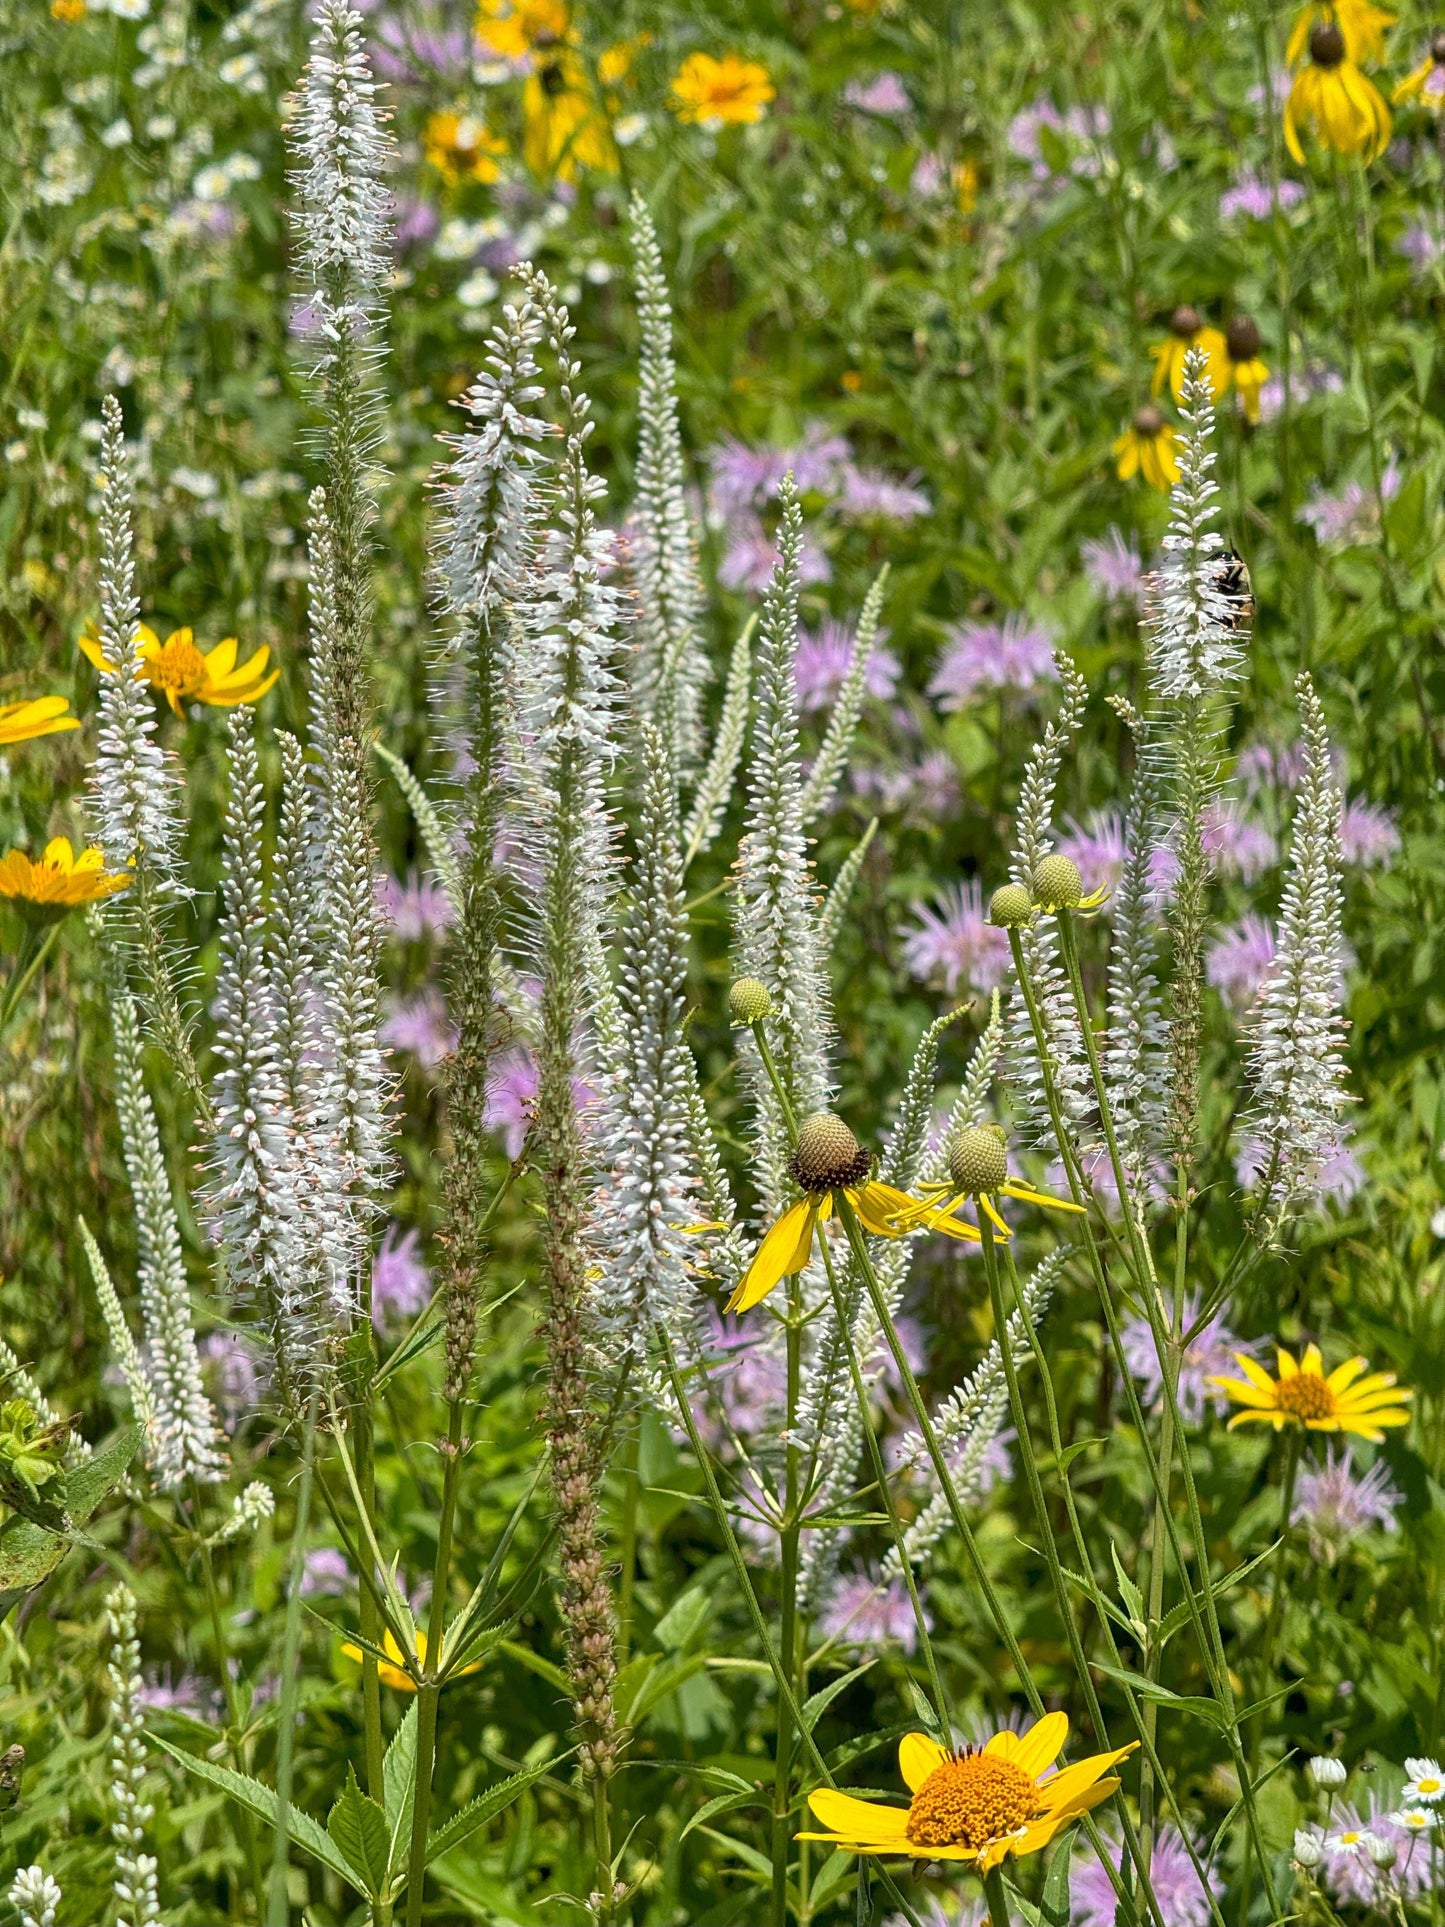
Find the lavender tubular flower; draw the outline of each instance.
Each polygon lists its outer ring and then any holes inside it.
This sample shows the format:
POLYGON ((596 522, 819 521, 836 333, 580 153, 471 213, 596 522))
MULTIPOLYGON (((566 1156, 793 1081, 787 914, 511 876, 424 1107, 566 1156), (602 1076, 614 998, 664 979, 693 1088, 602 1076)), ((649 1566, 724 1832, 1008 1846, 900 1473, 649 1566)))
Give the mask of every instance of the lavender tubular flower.
POLYGON ((1291 1207, 1317 1184, 1320 1172, 1339 1145, 1343 1110, 1348 1101, 1344 1085, 1344 1023, 1340 1006, 1342 948, 1339 821, 1340 805, 1322 707, 1309 677, 1302 673, 1295 682, 1301 709, 1304 758, 1275 953, 1259 999, 1248 1065, 1254 1089, 1249 1122, 1262 1144, 1263 1175, 1257 1187, 1257 1222, 1267 1240, 1275 1237, 1291 1207))

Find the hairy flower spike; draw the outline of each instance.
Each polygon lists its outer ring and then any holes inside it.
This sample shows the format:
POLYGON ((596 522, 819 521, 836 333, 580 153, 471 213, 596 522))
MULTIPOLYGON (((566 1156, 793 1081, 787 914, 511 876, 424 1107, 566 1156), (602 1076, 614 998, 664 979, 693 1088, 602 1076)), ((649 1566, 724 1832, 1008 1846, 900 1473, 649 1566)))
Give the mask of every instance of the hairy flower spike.
POLYGON ((1258 1196, 1259 1217, 1273 1235, 1294 1203, 1314 1185, 1322 1165, 1338 1144, 1342 1113, 1348 1100, 1344 1085, 1341 903, 1339 826, 1341 806, 1322 707, 1308 674, 1295 680, 1302 719, 1303 764, 1275 955, 1258 1004, 1258 1020, 1249 1057, 1254 1089, 1252 1114, 1263 1143, 1263 1175, 1258 1196))
POLYGON ((1162 1014, 1150 865, 1158 835, 1158 785, 1141 717, 1124 705, 1121 713, 1141 744, 1125 824, 1125 856, 1112 910, 1113 942, 1109 965, 1109 1026, 1104 1045, 1104 1067, 1122 1158, 1137 1203, 1145 1194, 1152 1163, 1161 1148, 1164 1102, 1166 1034, 1162 1014))
POLYGON ((106 1623, 113 1647, 107 1671, 113 1710, 110 1795, 114 1814, 110 1832, 115 1845, 113 1889, 119 1927, 161 1927, 156 1858, 144 1852, 145 1830, 154 1816, 154 1805, 141 1796, 148 1768, 144 1743, 145 1712, 141 1702, 142 1683, 135 1597, 125 1585, 116 1586, 106 1596, 106 1623))

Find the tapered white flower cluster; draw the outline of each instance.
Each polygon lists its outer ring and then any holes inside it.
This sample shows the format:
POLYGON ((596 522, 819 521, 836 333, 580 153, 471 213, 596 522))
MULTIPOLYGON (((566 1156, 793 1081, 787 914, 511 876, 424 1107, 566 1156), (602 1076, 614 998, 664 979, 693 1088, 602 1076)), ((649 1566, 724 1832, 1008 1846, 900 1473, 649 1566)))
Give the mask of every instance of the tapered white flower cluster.
MULTIPOLYGON (((138 1279, 146 1362, 144 1368, 152 1426, 147 1439, 147 1459, 160 1491, 180 1491, 192 1480, 212 1484, 225 1477, 226 1459, 215 1412, 205 1393, 194 1331, 179 1227, 155 1114, 144 1081, 136 1006, 112 960, 110 994, 115 1070, 115 1094, 123 1152, 134 1205, 138 1247, 138 1279)), ((134 1368, 123 1347, 117 1353, 128 1378, 134 1368)), ((138 1401, 137 1415, 144 1425, 144 1401, 138 1401)))
POLYGON ((56 1927, 57 1910, 63 1895, 60 1885, 37 1864, 17 1871, 9 1887, 9 1901, 20 1914, 20 1927, 56 1927))
POLYGON ((867 676, 877 639, 888 573, 885 566, 871 586, 862 609, 849 662, 832 709, 824 738, 807 779, 801 804, 804 823, 811 824, 823 813, 832 799, 848 761, 867 692, 867 676))
POLYGON ((699 1350, 697 1263, 702 1251, 694 1224, 704 1214, 692 1163, 688 1105, 697 1082, 695 1064, 685 1035, 687 948, 680 855, 676 845, 675 781, 667 745, 656 727, 640 724, 643 786, 628 921, 623 933, 617 1057, 608 1069, 606 1106, 599 1132, 599 1156, 607 1173, 596 1208, 594 1235, 603 1260, 593 1289, 591 1326, 610 1373, 648 1364, 660 1341, 681 1365, 691 1365, 699 1350))
MULTIPOLYGON (((1112 908, 1112 945, 1109 963, 1109 1025, 1103 1050, 1103 1065, 1123 1163, 1136 1201, 1146 1195, 1152 1164, 1163 1144, 1167 1039, 1162 1009, 1152 860, 1159 831, 1159 784, 1148 754, 1139 755, 1126 815, 1124 861, 1112 908)), ((1144 729, 1143 720, 1125 706, 1117 704, 1140 741, 1144 729)))
POLYGON ((160 1927, 156 1857, 145 1852, 145 1830, 154 1815, 154 1805, 141 1796, 147 1770, 144 1740, 145 1714, 141 1701, 142 1684, 135 1598, 123 1583, 106 1594, 106 1625, 113 1645, 107 1671, 112 1705, 113 1729, 110 1751, 112 1773, 110 1795, 114 1816, 110 1830, 115 1846, 113 1891, 117 1909, 117 1927, 160 1927))
POLYGON ((108 395, 102 405, 100 540, 100 644, 105 659, 116 671, 100 675, 98 752, 91 779, 98 840, 112 871, 136 864, 159 890, 180 888, 180 781, 174 762, 157 743, 154 701, 142 676, 140 613, 134 578, 133 494, 119 403, 108 395))
MULTIPOLYGON (((764 601, 756 658, 756 711, 748 763, 746 825, 738 859, 735 976, 759 979, 770 993, 774 1013, 765 1021, 768 1041, 796 1114, 801 1116, 827 1106, 831 1082, 828 1058, 831 1017, 825 967, 818 941, 814 875, 805 832, 794 682, 802 518, 791 476, 782 485, 778 559, 764 601)), ((759 1124, 757 1172, 765 1213, 776 1216, 788 1197, 785 1162, 790 1147, 773 1090, 750 1038, 740 1035, 739 1056, 746 1069, 759 1124)))
POLYGON ((672 312, 656 234, 647 205, 639 195, 632 202, 631 223, 640 332, 638 457, 632 513, 639 638, 635 677, 639 710, 661 730, 678 779, 686 778, 701 751, 701 700, 710 669, 703 634, 704 596, 697 565, 697 537, 687 499, 671 331, 672 312))
POLYGON ((714 842, 720 830, 746 740, 751 694, 751 639, 753 624, 751 619, 739 633, 731 653, 720 716, 706 768, 699 777, 683 832, 684 869, 714 842))
POLYGON ((1341 804, 1322 707, 1309 676, 1303 673, 1295 680, 1302 721, 1303 761, 1275 955, 1261 992, 1249 1063, 1254 1088, 1252 1118, 1264 1151, 1258 1205, 1261 1222, 1275 1229, 1295 1202, 1314 1187, 1323 1163, 1338 1146, 1342 1115, 1347 1103, 1341 999, 1343 971, 1339 828, 1341 804))

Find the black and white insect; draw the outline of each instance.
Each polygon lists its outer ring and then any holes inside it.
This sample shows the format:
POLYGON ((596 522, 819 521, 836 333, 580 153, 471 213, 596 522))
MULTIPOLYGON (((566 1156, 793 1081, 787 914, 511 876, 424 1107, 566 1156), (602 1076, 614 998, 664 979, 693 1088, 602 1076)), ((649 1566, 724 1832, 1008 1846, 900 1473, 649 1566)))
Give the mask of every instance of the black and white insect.
POLYGON ((1220 557, 1216 571, 1216 586, 1230 603, 1229 620, 1230 628, 1237 633, 1247 630, 1252 624, 1254 612, 1251 578, 1246 564, 1236 552, 1227 549, 1220 557))

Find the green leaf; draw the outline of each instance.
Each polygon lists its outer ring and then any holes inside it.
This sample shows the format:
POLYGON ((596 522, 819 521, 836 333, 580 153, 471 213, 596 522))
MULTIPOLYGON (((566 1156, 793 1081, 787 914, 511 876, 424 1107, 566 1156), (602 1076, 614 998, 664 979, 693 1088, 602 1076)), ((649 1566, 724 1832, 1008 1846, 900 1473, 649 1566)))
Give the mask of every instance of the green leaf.
POLYGON ((660 1645, 670 1651, 681 1651, 703 1630, 711 1613, 712 1603, 707 1587, 695 1585, 683 1593, 656 1624, 654 1635, 660 1645))
POLYGON ((1137 1585, 1125 1572, 1120 1561, 1115 1543, 1110 1539, 1110 1551, 1119 1591, 1136 1629, 1143 1637, 1147 1631, 1147 1615, 1143 1596, 1137 1585))
MULTIPOLYGON (((183 1751, 155 1733, 148 1733, 148 1738, 196 1775, 225 1791, 241 1805, 275 1828, 277 1815, 277 1799, 273 1791, 250 1777, 183 1751)), ((288 1828, 291 1838, 354 1888, 357 1884, 356 1875, 326 1831, 302 1809, 293 1804, 288 1807, 288 1828)))
POLYGON ((354 1871, 353 1876, 370 1900, 380 1898, 387 1883, 390 1843, 384 1810, 372 1799, 363 1794, 356 1779, 354 1766, 349 1764, 346 1787, 328 1816, 327 1831, 354 1871))
POLYGON ((555 1664, 514 1641, 504 1639, 499 1644, 499 1650, 551 1684, 564 1694, 570 1695, 570 1683, 564 1671, 555 1664))
POLYGON ((551 1757, 516 1773, 479 1795, 443 1825, 430 1834, 426 1848, 426 1861, 429 1865, 442 1854, 459 1845, 511 1805, 538 1780, 569 1755, 563 1754, 555 1760, 551 1757))
POLYGON ((1076 1458, 1092 1447, 1108 1443, 1104 1437, 1090 1437, 1070 1444, 1058 1454, 1055 1463, 1055 1469, 1062 1474, 1066 1473, 1076 1458))
POLYGON ((1203 1720, 1221 1731, 1228 1726, 1228 1716, 1222 1707, 1211 1698, 1179 1695, 1138 1673, 1093 1661, 1095 1670, 1131 1686, 1141 1698, 1203 1720))
POLYGON ((743 1791, 717 1795, 705 1803, 687 1822, 678 1838, 680 1843, 696 1827, 705 1825, 711 1819, 724 1813, 752 1806, 766 1808, 768 1802, 766 1794, 754 1788, 748 1788, 743 1791))
POLYGON ((822 1715, 837 1697, 852 1683, 863 1676, 876 1662, 871 1659, 859 1666, 840 1676, 810 1696, 800 1708, 804 1730, 811 1734, 822 1715))
POLYGON ((417 1701, 414 1696, 387 1749, 383 1765, 383 1801, 390 1840, 388 1859, 388 1878, 392 1881, 401 1869, 409 1846, 415 1792, 417 1701))
MULTIPOLYGON (((50 1576, 75 1541, 72 1536, 57 1534, 16 1516, 0 1528, 0 1617, 50 1576)), ((73 1527, 83 1526, 124 1477, 140 1441, 136 1428, 129 1428, 108 1445, 68 1473, 67 1501, 73 1527)))
POLYGON ((720 1833, 710 1827, 704 1827, 703 1831, 726 1851, 735 1855, 747 1866, 767 1879, 772 1879, 772 1863, 767 1856, 747 1843, 720 1833))
POLYGON ((1056 1841, 1048 1863, 1040 1903, 1040 1915, 1044 1927, 1069 1927, 1071 1909, 1070 1870, 1074 1832, 1071 1828, 1068 1833, 1056 1841))
MULTIPOLYGON (((1216 1597, 1240 1582, 1272 1556, 1284 1542, 1282 1538, 1276 1540, 1259 1555, 1235 1568, 1215 1583, 1214 1590, 1216 1597)), ((1160 1621, 1156 1630, 1156 1640, 1160 1647, 1191 1618, 1189 1603, 1184 1601, 1171 1608, 1160 1621)))

